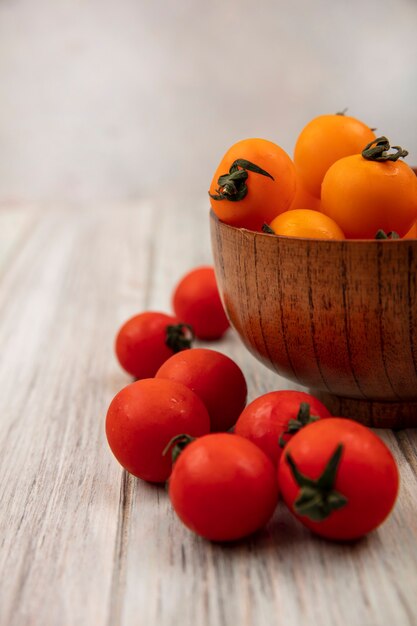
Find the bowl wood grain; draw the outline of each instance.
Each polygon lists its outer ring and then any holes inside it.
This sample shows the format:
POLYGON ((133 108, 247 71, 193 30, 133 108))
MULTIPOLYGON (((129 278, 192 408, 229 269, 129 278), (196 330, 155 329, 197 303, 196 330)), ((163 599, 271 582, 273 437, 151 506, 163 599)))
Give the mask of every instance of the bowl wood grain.
POLYGON ((283 237, 250 231, 229 226, 221 222, 211 213, 211 236, 216 274, 223 303, 231 323, 248 349, 263 363, 281 375, 310 388, 326 403, 333 414, 344 415, 374 426, 398 428, 417 425, 417 240, 352 240, 336 241, 283 237))

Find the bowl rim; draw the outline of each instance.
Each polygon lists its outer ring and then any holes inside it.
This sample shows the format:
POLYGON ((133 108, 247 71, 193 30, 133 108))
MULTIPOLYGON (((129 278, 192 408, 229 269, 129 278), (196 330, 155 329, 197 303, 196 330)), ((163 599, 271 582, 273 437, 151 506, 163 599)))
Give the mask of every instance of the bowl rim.
POLYGON ((402 245, 405 244, 413 244, 417 245, 417 238, 381 239, 370 238, 366 239, 353 238, 337 239, 299 237, 284 235, 280 235, 253 230, 228 224, 220 220, 213 210, 214 209, 210 208, 210 219, 220 224, 222 228, 230 229, 232 231, 238 231, 242 233, 250 233, 251 235, 286 241, 311 242, 317 242, 319 245, 324 244, 337 245, 344 244, 342 245, 357 244, 369 244, 371 243, 375 245, 393 243, 402 245))

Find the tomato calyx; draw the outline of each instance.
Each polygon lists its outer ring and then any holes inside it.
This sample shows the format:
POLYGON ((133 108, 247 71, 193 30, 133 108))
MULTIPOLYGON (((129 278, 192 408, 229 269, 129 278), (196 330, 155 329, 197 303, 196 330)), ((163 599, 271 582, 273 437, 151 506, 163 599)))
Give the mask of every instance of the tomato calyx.
POLYGON ((269 234, 271 234, 275 235, 275 233, 273 229, 266 223, 265 222, 262 226, 262 232, 269 234))
POLYGON ((384 161, 396 161, 400 158, 404 158, 408 155, 408 151, 403 149, 399 146, 390 146, 389 140, 384 136, 377 138, 365 146, 364 150, 362 152, 362 157, 366 159, 366 160, 383 162, 384 161), (390 149, 396 150, 396 152, 391 154, 387 154, 390 149))
POLYGON ((210 197, 215 200, 227 200, 235 202, 241 200, 247 195, 248 189, 246 182, 249 171, 268 177, 274 180, 273 176, 255 164, 245 159, 236 159, 229 168, 229 172, 220 176, 217 182, 219 186, 216 190, 216 194, 209 193, 210 197))
POLYGON ((345 496, 334 489, 337 472, 343 452, 343 445, 339 443, 328 462, 321 476, 317 479, 312 479, 306 476, 299 471, 295 462, 289 453, 286 454, 286 460, 291 470, 293 477, 300 489, 299 495, 294 503, 294 509, 300 515, 305 516, 315 522, 320 522, 328 518, 333 511, 340 509, 348 503, 348 499, 345 496))
POLYGON ((385 231, 381 229, 380 229, 376 232, 375 237, 375 239, 380 239, 384 240, 389 239, 400 239, 400 237, 398 233, 394 231, 391 231, 387 233, 385 233, 385 231))
POLYGON ((186 434, 180 434, 173 437, 166 446, 163 451, 161 455, 165 456, 171 448, 171 453, 172 463, 176 463, 175 462, 182 452, 190 443, 197 438, 190 436, 186 434))
POLYGON ((301 402, 298 413, 296 419, 289 419, 287 430, 280 435, 279 442, 280 447, 284 448, 287 443, 284 438, 285 435, 293 435, 306 426, 318 420, 319 418, 310 414, 310 407, 309 403, 305 402, 301 402))
POLYGON ((194 331, 191 325, 184 323, 180 323, 175 325, 167 325, 166 330, 166 335, 165 344, 176 353, 186 349, 190 349, 195 336, 194 331))

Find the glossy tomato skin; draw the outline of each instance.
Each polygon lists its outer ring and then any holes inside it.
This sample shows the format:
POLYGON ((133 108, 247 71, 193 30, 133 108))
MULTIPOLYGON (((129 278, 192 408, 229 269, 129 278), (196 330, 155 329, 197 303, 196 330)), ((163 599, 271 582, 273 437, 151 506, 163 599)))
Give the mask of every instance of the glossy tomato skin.
POLYGON ((260 231, 264 222, 268 223, 279 213, 288 209, 295 195, 296 187, 296 176, 294 164, 286 152, 276 144, 267 140, 256 138, 249 138, 238 142, 229 148, 221 160, 212 180, 209 192, 211 205, 214 212, 221 221, 234 226, 260 231), (218 181, 219 177, 229 172, 230 166, 238 159, 244 159, 258 166, 270 174, 274 179, 249 170, 246 183, 248 191, 246 196, 242 200, 234 201, 213 199, 212 195, 216 195, 219 188, 218 181))
POLYGON ((344 233, 335 221, 321 212, 316 210, 302 209, 294 209, 282 213, 275 218, 269 225, 272 230, 278 235, 284 236, 299 237, 317 239, 334 239, 338 240, 345 239, 344 233))
POLYGON ((320 115, 309 122, 302 130, 297 140, 294 153, 294 160, 299 178, 305 190, 316 198, 320 198, 322 181, 327 171, 333 163, 346 156, 360 153, 367 144, 375 139, 375 134, 367 125, 355 118, 345 115, 332 114, 328 115, 320 115))
POLYGON ((239 539, 252 533, 265 525, 273 514, 278 498, 278 488, 274 466, 265 454, 249 441, 236 435, 227 433, 214 433, 196 440, 187 446, 175 463, 169 483, 169 494, 174 510, 187 527, 204 538, 214 541, 230 541, 239 539))
POLYGON ((320 198, 314 196, 307 191, 301 181, 302 180, 297 180, 297 185, 295 195, 290 206, 288 210, 293 210, 304 209, 311 210, 320 211, 321 206, 320 202, 320 198))
POLYGON ((393 507, 397 496, 399 485, 399 476, 397 466, 389 449, 371 430, 352 420, 341 418, 329 418, 310 425, 299 431, 287 445, 278 465, 278 479, 283 499, 289 508, 303 524, 316 533, 326 538, 338 540, 353 540, 359 538, 375 529, 386 519, 393 507), (286 459, 286 455, 290 454, 301 473, 310 478, 317 479, 322 473, 331 456, 340 443, 344 446, 337 474, 334 489, 348 499, 347 504, 340 509, 332 511, 326 519, 320 522, 313 521, 307 517, 298 515, 293 508, 300 491, 286 459))
POLYGON ((210 340, 220 339, 229 327, 229 323, 224 311, 220 298, 213 266, 201 266, 189 271, 179 282, 174 291, 172 299, 173 308, 176 316, 193 327, 194 333, 199 339, 210 340))
POLYGON ((161 379, 144 379, 133 383, 122 389, 113 399, 108 410, 106 420, 106 433, 109 445, 118 462, 130 473, 144 480, 157 483, 165 481, 171 473, 172 463, 170 454, 163 455, 163 451, 172 438, 183 433, 196 437, 209 433, 210 421, 206 408, 200 398, 186 386, 173 381, 161 379))
POLYGON ((235 427, 235 433, 250 440, 267 454, 273 463, 277 466, 283 450, 279 445, 279 441, 282 436, 287 443, 294 435, 284 435, 290 419, 296 419, 300 408, 300 404, 304 402, 309 404, 311 415, 320 418, 332 417, 327 409, 317 398, 305 392, 290 390, 281 390, 267 393, 253 400, 241 413, 235 427))
POLYGON ((166 361, 156 373, 156 378, 165 378, 185 384, 201 398, 209 412, 211 425, 211 431, 227 431, 234 425, 245 405, 247 394, 247 385, 242 371, 234 361, 220 352, 203 348, 194 348, 176 354, 166 361))
POLYGON ((403 238, 410 239, 417 239, 417 222, 415 222, 411 227, 407 233, 405 234, 403 238))
POLYGON ((175 353, 166 343, 168 326, 179 324, 179 319, 173 316, 158 312, 149 311, 134 316, 124 323, 118 332, 115 343, 115 350, 119 363, 126 372, 138 379, 153 377, 158 369, 164 361, 175 353))
POLYGON ((374 238, 377 231, 381 229, 388 233, 395 230, 401 238, 411 227, 417 216, 417 179, 412 169, 405 163, 401 161, 378 162, 367 160, 359 154, 340 159, 325 174, 322 186, 322 211, 338 223, 347 238, 374 238))

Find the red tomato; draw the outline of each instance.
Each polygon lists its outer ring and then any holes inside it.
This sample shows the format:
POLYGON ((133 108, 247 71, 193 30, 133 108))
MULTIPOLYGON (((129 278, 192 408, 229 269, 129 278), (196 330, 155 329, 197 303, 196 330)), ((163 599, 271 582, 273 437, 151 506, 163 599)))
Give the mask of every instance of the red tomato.
POLYGON ((392 510, 398 493, 399 481, 398 469, 390 450, 370 429, 352 420, 340 418, 329 418, 312 424, 303 429, 287 444, 278 467, 278 479, 283 498, 289 508, 303 524, 319 535, 335 540, 349 540, 356 539, 368 533, 380 525, 392 510))
POLYGON ((173 381, 161 379, 144 379, 131 384, 121 390, 114 398, 109 407, 106 420, 106 434, 111 450, 121 465, 132 474, 149 482, 164 482, 170 474, 172 467, 170 455, 163 455, 163 451, 172 438, 182 433, 187 433, 196 437, 209 433, 210 422, 207 410, 199 397, 186 386, 173 381))
POLYGON ((188 325, 181 322, 176 317, 157 312, 144 312, 129 319, 120 329, 116 338, 115 347, 116 355, 121 366, 131 375, 139 379, 153 377, 162 363, 175 353, 186 348, 190 348, 193 337, 192 329, 188 325))
POLYGON ((174 355, 163 364, 156 374, 157 378, 167 378, 184 384, 200 396, 208 410, 210 417, 212 431, 227 431, 234 425, 246 402, 247 392, 247 385, 242 371, 232 359, 216 351, 202 348, 195 348, 174 355))
POLYGON ((193 269, 182 278, 176 287, 173 294, 173 306, 175 313, 179 318, 193 327, 196 337, 207 340, 219 339, 225 332, 229 326, 220 298, 213 267, 204 266, 193 269))
POLYGON ((265 454, 253 444, 245 439, 229 433, 218 433, 205 436, 190 443, 181 453, 174 466, 169 483, 169 495, 175 511, 186 526, 197 534, 214 541, 227 541, 239 539, 254 532, 266 524, 274 512, 278 497, 278 489, 274 466, 265 454))
POLYGON ((319 418, 325 418, 331 415, 325 406, 315 397, 305 392, 289 390, 276 391, 265 394, 252 401, 244 410, 237 421, 235 428, 235 433, 250 440, 262 449, 271 459, 276 466, 282 454, 282 448, 279 442, 286 444, 295 433, 308 423, 319 418))

